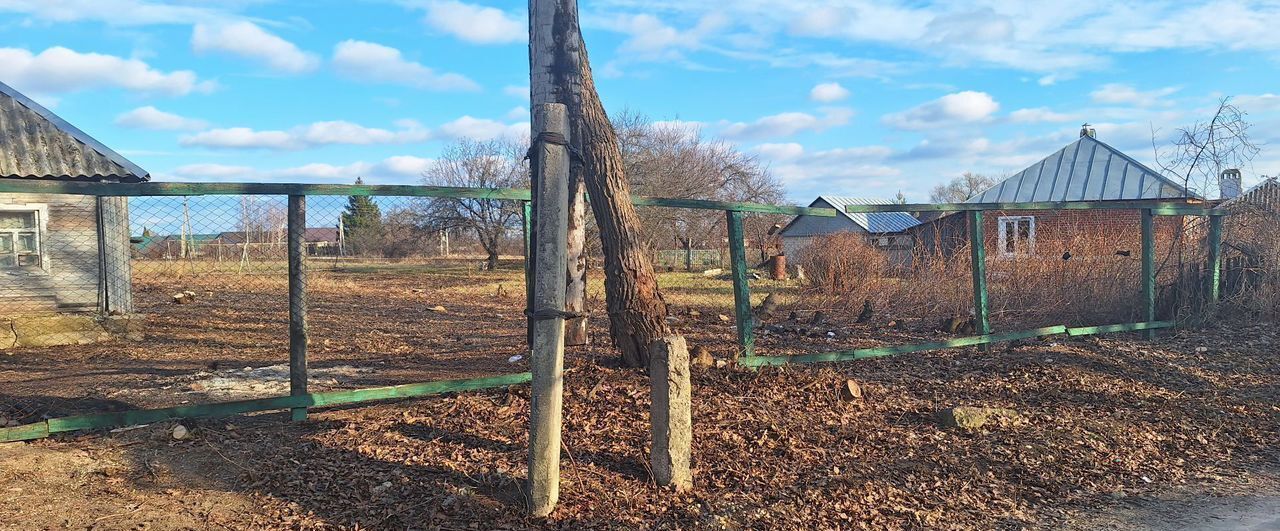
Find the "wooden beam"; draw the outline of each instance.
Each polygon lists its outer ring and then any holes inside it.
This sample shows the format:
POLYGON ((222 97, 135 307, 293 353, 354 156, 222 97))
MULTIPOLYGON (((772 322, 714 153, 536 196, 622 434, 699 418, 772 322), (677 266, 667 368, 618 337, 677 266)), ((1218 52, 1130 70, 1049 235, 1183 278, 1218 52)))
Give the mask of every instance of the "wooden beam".
MULTIPOLYGON (((308 378, 307 352, 308 338, 307 309, 307 279, 305 241, 306 219, 306 196, 290 195, 288 199, 287 224, 289 311, 290 324, 289 331, 290 356, 289 361, 290 383, 290 394, 296 396, 307 394, 308 378)), ((294 421, 305 420, 307 415, 306 408, 294 408, 291 412, 291 416, 294 421)))
POLYGON ((1033 210, 1037 211, 1060 210, 1137 209, 1151 209, 1156 215, 1203 215, 1212 210, 1206 207, 1162 200, 1137 200, 1133 201, 1072 201, 1050 202, 970 203, 914 204, 852 205, 845 206, 846 213, 917 212, 932 211, 936 212, 979 211, 997 210, 1002 211, 1033 210))
POLYGON ((726 211, 731 268, 731 276, 733 285, 735 316, 737 331, 738 346, 741 357, 750 357, 754 355, 754 320, 751 309, 750 292, 747 268, 742 213, 735 210, 726 211))
POLYGON ((450 380, 351 390, 316 393, 301 395, 173 407, 70 416, 51 419, 37 423, 8 428, 0 428, 0 442, 7 442, 43 438, 50 434, 92 429, 112 428, 151 423, 174 419, 205 417, 219 417, 254 412, 296 408, 333 406, 383 400, 410 398, 452 392, 458 392, 510 386, 529 382, 532 375, 528 372, 491 377, 457 380, 450 380))
POLYGON ((1064 326, 1054 326, 1015 332, 964 337, 938 342, 880 347, 796 356, 761 356, 738 359, 739 365, 749 367, 780 365, 796 363, 840 362, 867 358, 971 346, 1060 334, 1064 334, 1068 329, 1064 326))

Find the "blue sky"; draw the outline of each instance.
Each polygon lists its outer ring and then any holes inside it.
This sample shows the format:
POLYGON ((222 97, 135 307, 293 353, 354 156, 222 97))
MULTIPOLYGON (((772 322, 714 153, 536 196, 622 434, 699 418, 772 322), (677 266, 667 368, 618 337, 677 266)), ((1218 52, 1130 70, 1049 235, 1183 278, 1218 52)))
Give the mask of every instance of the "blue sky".
MULTIPOLYGON (((837 1, 582 0, 584 31, 603 100, 613 113, 627 107, 657 120, 682 122, 759 155, 786 184, 789 200, 805 203, 819 193, 888 198, 900 190, 911 200, 926 201, 929 188, 967 170, 998 175, 1015 172, 1073 140, 1082 122, 1094 123, 1101 139, 1150 164, 1153 129, 1160 144, 1179 126, 1207 118, 1219 97, 1232 95, 1254 123, 1254 139, 1266 143, 1280 136, 1279 5, 1260 2, 1073 3, 837 1)), ((441 148, 453 139, 527 135, 526 2, 434 0, 191 0, 0 0, 0 77, 153 173, 155 180, 326 182, 414 183, 441 148)), ((1247 183, 1280 172, 1280 158, 1267 145, 1245 174, 1247 183)))

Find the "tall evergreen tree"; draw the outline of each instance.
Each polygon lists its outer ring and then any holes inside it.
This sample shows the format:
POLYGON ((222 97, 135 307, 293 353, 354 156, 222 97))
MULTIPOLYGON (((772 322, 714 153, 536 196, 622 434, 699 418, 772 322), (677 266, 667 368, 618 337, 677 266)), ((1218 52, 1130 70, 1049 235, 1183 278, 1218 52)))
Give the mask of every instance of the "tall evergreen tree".
MULTIPOLYGON (((372 196, 360 195, 348 196, 348 203, 341 215, 342 224, 347 251, 351 254, 360 255, 380 253, 385 232, 380 208, 373 200, 372 196)), ((359 185, 363 184, 362 178, 357 178, 354 184, 359 185)))

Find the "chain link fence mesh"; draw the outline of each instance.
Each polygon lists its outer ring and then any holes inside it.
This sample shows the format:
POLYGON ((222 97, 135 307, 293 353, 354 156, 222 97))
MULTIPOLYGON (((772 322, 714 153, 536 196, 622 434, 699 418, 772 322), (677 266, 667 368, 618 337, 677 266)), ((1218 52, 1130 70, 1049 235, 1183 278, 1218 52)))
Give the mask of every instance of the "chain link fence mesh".
MULTIPOLYGON (((289 265, 288 198, 280 195, 109 198, 7 194, 0 203, 0 300, 5 301, 0 347, 21 355, 0 357, 0 423, 13 425, 63 415, 286 395, 289 391, 289 265)), ((305 262, 311 392, 495 375, 527 371, 525 295, 521 202, 494 200, 463 204, 416 197, 313 196, 306 199, 306 225, 299 228, 305 262), (471 208, 471 221, 445 214, 449 209, 471 208)), ((902 235, 828 234, 782 257, 778 231, 789 218, 745 212, 743 244, 756 355, 795 355, 927 341, 975 334, 968 226, 964 213, 939 216, 902 235)), ((984 229, 992 330, 998 332, 1054 325, 1080 326, 1145 321, 1141 292, 1141 218, 1138 210, 985 212, 984 229)), ((702 351, 724 365, 741 354, 725 211, 643 206, 638 208, 672 329, 688 338, 696 359, 702 351)), ((1206 218, 1191 216, 1156 217, 1157 319, 1184 319, 1204 297, 1206 218)), ((1227 294, 1264 289, 1276 275, 1260 272, 1268 262, 1243 251, 1274 226, 1274 217, 1257 216, 1228 224, 1227 294)), ((610 344, 599 239, 589 226, 587 303, 591 346, 569 350, 569 355, 609 356, 610 344)))

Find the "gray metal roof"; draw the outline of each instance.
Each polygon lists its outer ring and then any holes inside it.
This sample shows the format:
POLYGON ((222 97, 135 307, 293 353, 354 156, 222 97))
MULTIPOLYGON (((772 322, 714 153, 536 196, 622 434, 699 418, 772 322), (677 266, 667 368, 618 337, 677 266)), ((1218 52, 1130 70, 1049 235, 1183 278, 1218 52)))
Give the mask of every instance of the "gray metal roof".
POLYGON ((149 174, 144 170, 6 84, 0 82, 0 177, 25 178, 103 180, 134 182, 150 180, 149 174))
POLYGON ((1197 195, 1189 192, 1180 185, 1103 142, 1089 136, 1082 136, 1057 152, 964 202, 970 203, 1035 202, 1101 200, 1185 199, 1190 198, 1202 199, 1197 195))
POLYGON ((1227 208, 1241 208, 1247 205, 1272 211, 1280 212, 1280 184, 1274 176, 1264 180, 1239 196, 1230 200, 1223 202, 1221 206, 1227 208))
POLYGON ((851 205, 873 205, 892 204, 892 201, 880 199, 859 198, 825 195, 820 197, 810 206, 815 206, 820 202, 826 202, 839 211, 843 215, 870 233, 879 233, 900 232, 921 223, 909 213, 901 212, 875 213, 849 213, 845 211, 845 207, 851 205))

